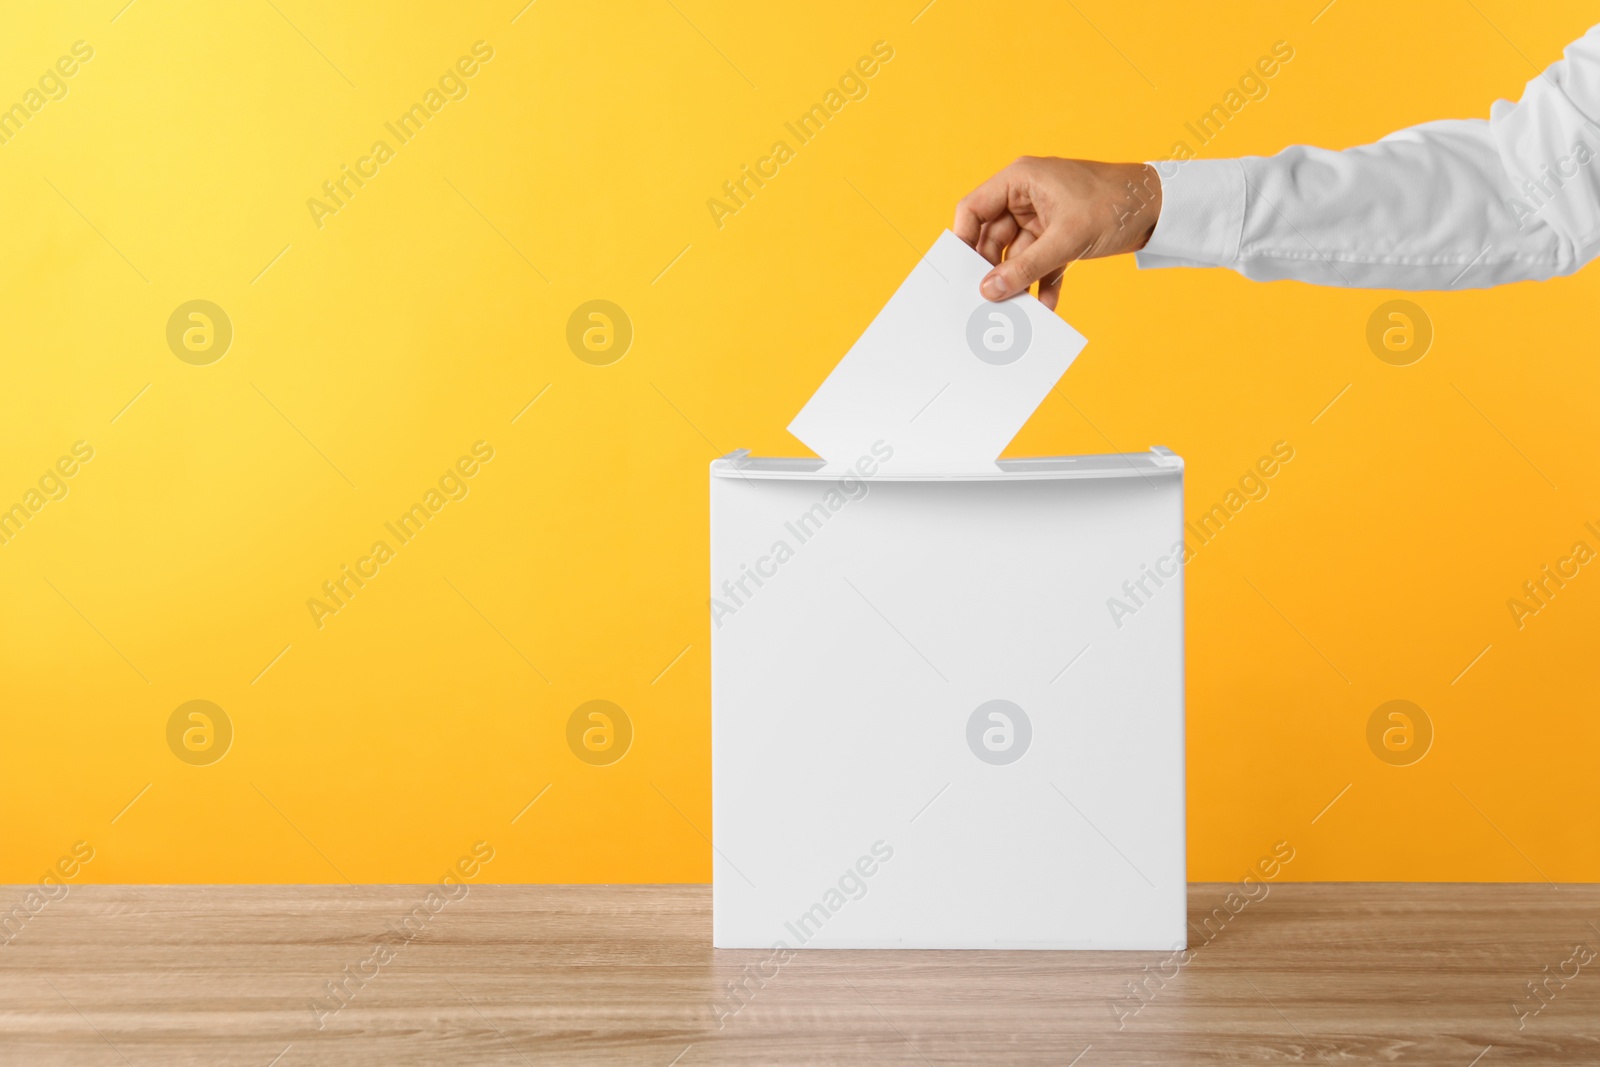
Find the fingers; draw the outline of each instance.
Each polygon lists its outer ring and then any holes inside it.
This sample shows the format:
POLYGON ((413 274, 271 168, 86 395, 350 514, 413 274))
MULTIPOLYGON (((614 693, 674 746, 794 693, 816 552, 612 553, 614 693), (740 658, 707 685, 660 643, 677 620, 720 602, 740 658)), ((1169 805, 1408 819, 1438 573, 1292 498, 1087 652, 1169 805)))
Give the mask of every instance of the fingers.
POLYGON ((953 224, 953 232, 970 246, 977 247, 983 225, 1000 220, 1009 214, 1010 189, 1013 176, 1013 167, 1009 166, 987 180, 958 203, 953 224))
POLYGON ((1040 280, 1039 294, 1038 299, 1048 308, 1053 310, 1057 308, 1065 272, 1065 268, 1059 271, 1053 272, 1040 280))
POLYGON ((1074 255, 1075 243, 1064 225, 1056 224, 1051 226, 1021 251, 1014 254, 986 275, 980 284, 980 291, 984 297, 992 301, 1003 300, 1025 290, 1034 282, 1063 268, 1074 255))
POLYGON ((975 248, 992 265, 999 264, 1007 247, 1012 245, 1018 238, 1021 227, 1016 217, 1008 213, 997 220, 985 224, 975 248))
MULTIPOLYGON (((1016 239, 1007 250, 1007 257, 1014 258, 1020 255, 1037 240, 1037 234, 1032 230, 1023 228, 1016 239)), ((993 261, 998 265, 1000 260, 993 261)))

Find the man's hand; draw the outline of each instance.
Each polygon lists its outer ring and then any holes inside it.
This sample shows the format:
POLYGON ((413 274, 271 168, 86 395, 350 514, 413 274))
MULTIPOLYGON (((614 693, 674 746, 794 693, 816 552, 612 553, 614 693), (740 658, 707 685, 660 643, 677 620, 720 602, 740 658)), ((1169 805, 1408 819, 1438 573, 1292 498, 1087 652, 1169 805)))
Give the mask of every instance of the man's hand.
POLYGON ((1001 301, 1040 281, 1039 300, 1055 309, 1065 269, 1077 260, 1135 251, 1146 245, 1161 209, 1161 186, 1155 169, 1147 164, 1115 164, 1053 158, 1020 157, 958 203, 953 231, 995 266, 979 286, 984 298, 1001 301))

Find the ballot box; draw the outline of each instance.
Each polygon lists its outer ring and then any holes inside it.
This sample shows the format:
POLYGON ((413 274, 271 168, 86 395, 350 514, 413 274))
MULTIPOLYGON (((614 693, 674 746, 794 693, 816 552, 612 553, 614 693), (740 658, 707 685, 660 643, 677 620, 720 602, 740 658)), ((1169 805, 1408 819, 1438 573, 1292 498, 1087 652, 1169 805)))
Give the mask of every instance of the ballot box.
POLYGON ((734 454, 712 462, 710 473, 714 945, 727 948, 1170 949, 1186 945, 1182 460, 1167 450, 906 467, 881 440, 850 465, 734 454))

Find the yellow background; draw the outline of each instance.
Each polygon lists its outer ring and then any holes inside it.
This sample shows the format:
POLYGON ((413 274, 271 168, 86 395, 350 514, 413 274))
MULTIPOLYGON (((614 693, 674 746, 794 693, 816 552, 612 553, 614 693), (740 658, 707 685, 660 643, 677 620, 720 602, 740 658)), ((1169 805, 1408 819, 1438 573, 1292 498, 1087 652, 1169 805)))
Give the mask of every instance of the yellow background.
MULTIPOLYGON (((80 438, 96 455, 0 554, 1 790, 6 826, 0 880, 33 881, 80 839, 96 849, 79 882, 431 881, 481 839, 497 849, 481 878, 498 881, 707 881, 710 871, 706 463, 722 450, 802 454, 783 428, 979 181, 1021 152, 1132 160, 1160 156, 1279 39, 1297 54, 1202 154, 1266 154, 1294 141, 1344 147, 1429 118, 1487 115, 1588 26, 1592 5, 1341 0, 1211 6, 1080 2, 1015 9, 967 0, 781 6, 690 1, 348 4, 96 0, 11 13, 0 41, 0 103, 17 99, 80 38, 96 54, 0 153, 0 499, 9 505, 80 438), (305 604, 478 439, 496 449, 470 488, 319 631, 305 604), (895 55, 824 131, 719 230, 705 204, 880 39, 895 55), (305 205, 479 39, 496 51, 454 101, 319 230, 305 205), (590 698, 616 701, 635 724, 633 748, 613 766, 587 766, 566 748, 567 716, 590 698), (591 298, 616 301, 635 324, 632 350, 610 367, 581 363, 564 342, 568 315, 591 298), (164 341, 171 311, 196 297, 217 302, 235 324, 231 351, 209 367, 180 363, 164 341), (224 707, 237 735, 220 763, 190 767, 166 747, 168 715, 192 698, 224 707)), ((1234 879, 1282 838, 1297 848, 1290 879, 1600 879, 1593 781, 1600 575, 1588 568, 1519 632, 1505 602, 1600 519, 1594 319, 1600 272, 1484 293, 1421 294, 1438 336, 1422 362, 1398 369, 1376 360, 1363 339, 1369 313, 1391 294, 1250 283, 1223 271, 1137 272, 1126 258, 1074 267, 1062 311, 1091 343, 1010 450, 1020 455, 1173 448, 1187 459, 1190 517, 1211 505, 1279 439, 1296 457, 1189 568, 1190 877, 1234 879), (1422 762, 1393 768, 1366 748, 1367 716, 1395 697, 1422 705, 1437 734, 1422 762)))

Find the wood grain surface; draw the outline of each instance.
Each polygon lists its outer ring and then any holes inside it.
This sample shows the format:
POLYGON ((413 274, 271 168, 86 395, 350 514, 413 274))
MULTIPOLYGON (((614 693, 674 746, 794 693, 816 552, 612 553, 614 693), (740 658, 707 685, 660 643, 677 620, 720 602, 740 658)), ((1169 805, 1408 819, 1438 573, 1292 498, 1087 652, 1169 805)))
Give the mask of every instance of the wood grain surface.
MULTIPOLYGON (((709 1064, 1277 1064, 1600 1064, 1600 886, 1284 884, 1220 920, 1216 911, 1236 886, 1191 886, 1193 938, 1187 960, 1164 953, 800 952, 785 960, 766 951, 712 951, 708 886, 480 886, 430 913, 419 886, 78 887, 0 933, 0 1062, 7 1064, 207 1065, 626 1064, 691 1067, 709 1064), (327 984, 343 980, 346 993, 335 999, 327 984)), ((27 887, 3 887, 15 904, 27 887)))

